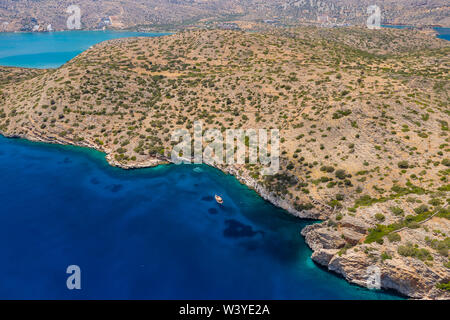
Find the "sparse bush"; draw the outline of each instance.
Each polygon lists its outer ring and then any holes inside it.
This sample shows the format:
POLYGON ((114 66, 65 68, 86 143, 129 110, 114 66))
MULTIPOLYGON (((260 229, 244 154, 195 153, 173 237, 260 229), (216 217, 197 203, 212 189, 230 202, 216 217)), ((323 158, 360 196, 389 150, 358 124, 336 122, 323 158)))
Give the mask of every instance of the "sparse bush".
POLYGON ((398 207, 391 207, 389 208, 392 213, 397 216, 400 216, 404 214, 404 210, 402 208, 398 207))
POLYGON ((401 237, 398 233, 394 232, 393 232, 389 234, 388 235, 387 237, 390 242, 397 242, 401 241, 401 237))
POLYGON ((428 206, 423 204, 418 207, 414 209, 414 212, 417 214, 422 214, 429 211, 429 210, 428 206))
POLYGON ((423 248, 418 248, 414 246, 410 243, 409 243, 404 246, 399 246, 397 250, 400 255, 407 257, 413 257, 423 261, 425 261, 429 260, 429 261, 433 260, 433 258, 429 251, 423 248))
POLYGON ((347 175, 345 170, 341 169, 340 169, 336 171, 335 174, 336 177, 342 180, 346 178, 347 175))
POLYGON ((409 164, 408 161, 405 160, 403 161, 398 162, 398 167, 402 169, 406 169, 409 168, 409 164))
POLYGON ((450 159, 447 158, 441 161, 442 165, 450 167, 450 159))

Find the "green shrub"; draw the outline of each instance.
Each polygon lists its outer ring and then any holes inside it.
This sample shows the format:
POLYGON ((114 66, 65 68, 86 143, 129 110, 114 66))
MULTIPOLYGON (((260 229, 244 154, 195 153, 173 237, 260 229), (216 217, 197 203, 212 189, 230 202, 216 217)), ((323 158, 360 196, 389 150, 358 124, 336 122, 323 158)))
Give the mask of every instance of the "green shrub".
POLYGON ((393 232, 389 234, 388 235, 387 237, 390 242, 397 242, 401 241, 401 237, 398 233, 394 232, 393 232))
POLYGON ((336 200, 340 201, 344 200, 344 195, 342 194, 337 194, 336 196, 336 200))
POLYGON ((402 208, 398 207, 391 207, 389 208, 392 213, 397 216, 400 216, 404 214, 404 210, 402 208))
POLYGON ((418 248, 414 247, 411 243, 409 243, 404 246, 399 246, 397 250, 400 255, 408 257, 413 257, 423 261, 432 260, 433 260, 433 258, 428 250, 427 250, 423 248, 418 248))
POLYGON ((383 261, 388 259, 392 259, 392 257, 388 254, 385 252, 384 251, 381 255, 381 258, 383 261))
POLYGON ((365 243, 368 243, 377 242, 383 238, 386 235, 400 228, 400 226, 395 224, 393 224, 388 226, 384 225, 378 225, 374 228, 368 230, 369 232, 368 236, 366 238, 365 243))
POLYGON ((438 214, 436 215, 439 217, 443 218, 450 219, 450 208, 448 207, 446 208, 444 208, 440 209, 438 214))
POLYGON ((342 208, 342 204, 337 200, 332 200, 328 202, 328 205, 331 207, 342 208))
POLYGON ((398 167, 402 169, 406 169, 409 168, 409 164, 408 161, 405 160, 403 161, 398 162, 398 167))
MULTIPOLYGON (((334 113, 333 114, 333 119, 339 119, 346 116, 350 115, 353 112, 350 110, 347 109, 343 110, 339 110, 334 113)), ((349 91, 343 91, 342 93, 343 97, 349 91)))
POLYGON ((450 159, 446 158, 447 159, 442 160, 442 163, 441 161, 442 165, 444 165, 450 167, 450 159))
POLYGON ((437 288, 441 290, 448 291, 450 292, 450 281, 446 283, 437 284, 436 287, 437 288))
POLYGON ((379 200, 374 198, 372 198, 368 195, 364 195, 359 198, 360 199, 355 200, 355 208, 362 206, 370 206, 374 204, 375 203, 379 202, 379 200))
POLYGON ((423 204, 418 207, 414 209, 414 212, 417 214, 421 214, 425 213, 429 211, 429 209, 427 205, 426 205, 423 204))
POLYGON ((334 172, 335 168, 334 170, 334 167, 330 166, 322 166, 320 169, 321 171, 330 173, 334 172))
POLYGON ((448 237, 445 239, 441 241, 434 239, 432 240, 427 237, 425 239, 427 244, 432 248, 436 250, 439 254, 445 257, 449 256, 448 255, 448 251, 450 248, 450 237, 448 237))
POLYGON ((345 170, 341 169, 340 169, 336 171, 335 174, 336 177, 342 180, 346 178, 347 175, 345 170))
POLYGON ((430 201, 427 202, 431 205, 434 206, 438 206, 442 204, 441 200, 437 198, 433 198, 435 199, 431 199, 430 201))

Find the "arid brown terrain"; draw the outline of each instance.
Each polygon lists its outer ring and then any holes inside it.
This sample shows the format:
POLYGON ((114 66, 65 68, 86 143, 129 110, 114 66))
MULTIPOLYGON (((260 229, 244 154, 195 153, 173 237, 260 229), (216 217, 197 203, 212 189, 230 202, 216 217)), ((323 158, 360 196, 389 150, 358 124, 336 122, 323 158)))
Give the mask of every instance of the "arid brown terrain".
POLYGON ((96 45, 58 69, 34 70, 15 68, 0 68, 0 132, 6 136, 26 138, 32 140, 92 147, 105 152, 110 163, 124 168, 143 167, 167 162, 172 149, 171 135, 177 127, 192 130, 194 121, 202 121, 203 129, 216 128, 223 132, 230 128, 279 129, 281 138, 281 171, 273 176, 260 176, 261 165, 217 166, 222 170, 233 174, 273 203, 300 217, 321 219, 325 222, 304 228, 303 234, 314 252, 313 259, 352 282, 365 286, 367 268, 375 266, 381 271, 381 286, 414 298, 449 298, 450 265, 448 256, 450 223, 448 205, 450 201, 449 82, 450 44, 427 33, 409 30, 348 28, 330 29, 306 27, 270 31, 265 33, 249 33, 234 31, 191 31, 158 38, 137 38, 114 40, 96 45))
POLYGON ((66 20, 71 15, 65 11, 71 5, 78 5, 81 11, 81 25, 83 29, 119 28, 142 27, 169 30, 176 28, 203 27, 223 22, 242 22, 241 26, 245 26, 245 22, 262 22, 268 24, 289 25, 319 23, 330 25, 365 25, 369 15, 366 9, 371 5, 377 4, 381 10, 383 23, 423 26, 438 25, 445 27, 450 27, 450 6, 447 0, 384 0, 375 2, 371 0, 213 0, 131 0, 124 1, 112 0, 99 1, 87 0, 70 1, 65 0, 0 0, 0 31, 30 31, 37 26, 39 30, 45 30, 50 23, 53 30, 67 30, 66 20))

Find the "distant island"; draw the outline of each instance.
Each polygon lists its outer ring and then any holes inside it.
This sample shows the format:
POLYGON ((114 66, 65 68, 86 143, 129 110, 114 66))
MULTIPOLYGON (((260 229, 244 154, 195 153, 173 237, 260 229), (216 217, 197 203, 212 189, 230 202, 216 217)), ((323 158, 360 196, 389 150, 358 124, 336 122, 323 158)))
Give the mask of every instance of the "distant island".
POLYGON ((324 222, 306 227, 302 232, 313 251, 312 259, 353 283, 366 286, 366 269, 372 265, 380 269, 382 288, 395 290, 411 298, 449 299, 450 266, 448 257, 450 224, 448 204, 449 200, 449 67, 450 43, 418 30, 301 27, 297 28, 274 28, 258 33, 224 30, 182 32, 159 38, 136 38, 112 40, 94 46, 58 69, 43 70, 0 67, 0 132, 7 137, 22 137, 30 140, 85 146, 105 152, 111 165, 127 168, 147 167, 169 162, 172 145, 170 134, 177 128, 191 129, 194 121, 202 121, 204 128, 217 128, 222 131, 231 128, 279 128, 281 137, 281 171, 273 176, 260 176, 261 165, 218 166, 221 170, 234 175, 269 201, 300 217, 320 219, 324 222))

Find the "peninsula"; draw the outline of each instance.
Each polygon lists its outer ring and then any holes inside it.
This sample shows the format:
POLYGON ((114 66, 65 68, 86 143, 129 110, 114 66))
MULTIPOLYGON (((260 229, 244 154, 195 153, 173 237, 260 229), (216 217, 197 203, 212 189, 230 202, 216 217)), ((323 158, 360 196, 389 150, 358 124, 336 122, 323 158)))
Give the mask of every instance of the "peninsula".
POLYGON ((260 165, 219 166, 221 170, 234 175, 266 199, 299 217, 321 219, 322 223, 306 227, 302 232, 313 251, 312 259, 353 283, 366 286, 367 269, 374 265, 380 270, 381 286, 412 298, 427 299, 449 299, 450 264, 448 256, 450 223, 448 206, 450 185, 448 179, 450 169, 449 146, 449 70, 450 44, 429 33, 413 30, 346 28, 330 29, 299 27, 270 29, 264 32, 250 33, 223 30, 189 31, 158 38, 134 38, 113 40, 98 44, 57 69, 44 70, 0 67, 0 133, 9 137, 22 137, 30 140, 90 147, 105 152, 109 163, 123 168, 147 167, 169 162, 172 147, 171 133, 178 128, 192 129, 194 121, 202 121, 205 129, 279 128, 281 139, 280 172, 273 176, 260 176, 260 165))

